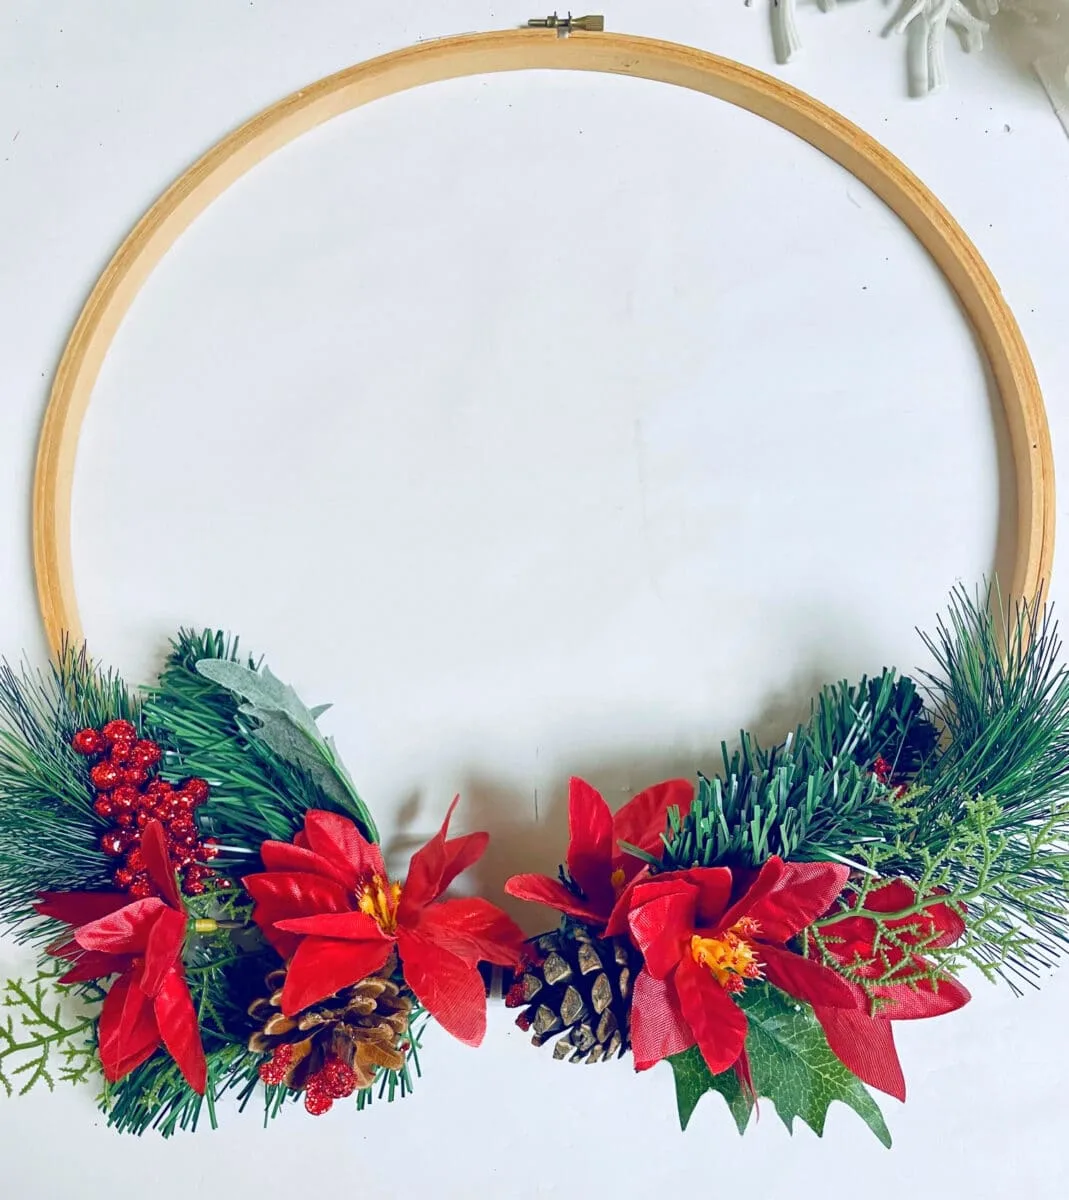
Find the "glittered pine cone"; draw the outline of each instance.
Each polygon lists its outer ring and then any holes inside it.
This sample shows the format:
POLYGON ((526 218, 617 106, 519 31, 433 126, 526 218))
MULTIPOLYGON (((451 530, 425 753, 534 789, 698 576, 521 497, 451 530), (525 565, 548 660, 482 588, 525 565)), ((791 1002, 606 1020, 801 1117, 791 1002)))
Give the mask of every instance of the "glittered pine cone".
POLYGON ((535 939, 532 945, 542 959, 519 972, 506 997, 507 1006, 524 1008, 515 1022, 522 1029, 532 1031, 532 1043, 538 1047, 555 1038, 553 1054, 556 1059, 592 1063, 623 1055, 630 1047, 631 990, 640 962, 637 952, 625 939, 598 939, 582 924, 568 922, 562 928, 535 939))
POLYGON ((266 1081, 301 1092, 330 1060, 338 1059, 354 1072, 357 1087, 369 1087, 378 1069, 401 1070, 404 1065, 412 1001, 393 980, 381 974, 373 975, 288 1018, 282 1011, 281 998, 286 975, 285 968, 271 972, 264 980, 270 994, 253 1002, 247 1012, 261 1027, 249 1038, 249 1050, 270 1057, 275 1070, 264 1076, 266 1081))

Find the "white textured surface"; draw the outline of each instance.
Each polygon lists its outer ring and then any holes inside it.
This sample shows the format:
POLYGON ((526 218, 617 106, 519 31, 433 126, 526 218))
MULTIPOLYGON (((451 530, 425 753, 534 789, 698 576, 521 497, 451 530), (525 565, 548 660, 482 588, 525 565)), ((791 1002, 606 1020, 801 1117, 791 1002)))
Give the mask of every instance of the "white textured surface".
MULTIPOLYGON (((963 318, 925 255, 861 185, 782 132, 707 99, 622 79, 523 76, 457 82, 390 100, 332 123, 269 161, 232 190, 178 243, 139 298, 107 361, 85 429, 75 492, 76 564, 87 632, 97 653, 143 679, 177 623, 232 626, 313 702, 335 700, 329 723, 383 830, 428 833, 455 789, 465 793, 464 821, 496 837, 476 884, 489 894, 512 868, 552 869, 563 849, 562 794, 568 772, 582 771, 615 799, 667 772, 715 766, 715 747, 742 723, 777 737, 822 680, 921 659, 912 626, 930 622, 950 585, 991 570, 997 537, 1000 453, 982 366, 963 318)), ((420 1093, 403 1105, 311 1121, 294 1112, 265 1136, 251 1113, 193 1141, 117 1140, 102 1130, 87 1094, 64 1092, 0 1104, 5 1196, 110 1196, 133 1188, 169 1200, 209 1187, 237 1197, 356 1191, 368 1196, 552 1195, 750 1188, 765 1199, 827 1194, 823 1174, 879 1198, 918 1189, 951 1198, 1062 1195, 1066 974, 1024 1001, 985 987, 961 1014, 900 1031, 911 1103, 886 1105, 897 1148, 888 1156, 847 1110, 833 1110, 823 1145, 802 1128, 791 1142, 770 1108, 741 1144, 713 1097, 680 1137, 668 1071, 569 1070, 530 1048, 499 1009, 480 1053, 431 1037, 420 1093)), ((534 13, 521 4, 190 1, 172 8, 9 0, 0 17, 0 453, 1 645, 41 653, 29 568, 28 497, 34 440, 50 376, 72 319, 110 251, 165 183, 239 120, 306 81, 415 38, 512 24, 534 13)), ((1069 155, 1038 82, 993 55, 956 61, 952 92, 919 105, 906 99, 901 65, 869 31, 881 11, 846 4, 783 75, 853 117, 903 157, 950 207, 990 261, 1025 330, 1047 393, 1057 450, 1066 433, 1065 208, 1069 155)), ((617 0, 607 25, 694 43, 773 70, 765 15, 712 0, 649 6, 617 0)), ((0 946, 0 973, 22 965, 17 951, 0 946)))

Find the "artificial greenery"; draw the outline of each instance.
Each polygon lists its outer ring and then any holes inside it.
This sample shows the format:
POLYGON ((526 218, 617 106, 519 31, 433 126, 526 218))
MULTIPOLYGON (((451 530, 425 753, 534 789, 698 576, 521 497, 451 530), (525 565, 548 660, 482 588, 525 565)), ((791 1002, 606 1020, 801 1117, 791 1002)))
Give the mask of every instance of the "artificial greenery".
POLYGON ((736 1000, 746 1013, 748 1024, 746 1050, 753 1089, 752 1094, 733 1070, 713 1076, 696 1047, 669 1059, 674 1073, 681 1126, 685 1129, 702 1094, 716 1090, 723 1095, 741 1133, 745 1131, 758 1096, 770 1099, 787 1128, 793 1131, 794 1119, 800 1119, 821 1136, 831 1102, 838 1100, 855 1110, 884 1145, 889 1147, 892 1140, 878 1106, 866 1087, 833 1054, 811 1009, 764 982, 751 983, 736 1000))
POLYGON ((31 905, 39 891, 89 889, 107 885, 113 863, 99 850, 99 837, 105 826, 93 811, 86 761, 71 750, 70 739, 81 728, 99 726, 118 716, 139 723, 138 700, 116 673, 103 670, 81 650, 66 645, 47 672, 0 663, 0 926, 13 927, 21 940, 50 936, 54 927, 37 921, 31 905))
POLYGON ((82 984, 75 987, 64 986, 57 981, 63 967, 56 960, 45 960, 34 977, 26 980, 12 979, 0 986, 0 1006, 5 1010, 0 1017, 0 1086, 10 1097, 15 1091, 24 1094, 40 1083, 51 1091, 57 1082, 82 1083, 99 1073, 99 1061, 96 1054, 95 1026, 104 991, 95 984, 82 984))
POLYGON ((212 790, 208 801, 197 813, 201 825, 232 849, 255 853, 264 839, 290 840, 303 822, 305 812, 311 808, 338 810, 359 821, 371 821, 363 807, 340 803, 335 795, 328 795, 306 769, 275 752, 270 743, 257 735, 262 722, 245 710, 238 695, 197 667, 209 660, 240 667, 252 676, 260 668, 257 660, 240 655, 238 641, 218 632, 181 630, 174 643, 156 685, 147 693, 144 703, 145 724, 150 736, 166 749, 162 777, 176 781, 194 774, 208 780, 212 790))

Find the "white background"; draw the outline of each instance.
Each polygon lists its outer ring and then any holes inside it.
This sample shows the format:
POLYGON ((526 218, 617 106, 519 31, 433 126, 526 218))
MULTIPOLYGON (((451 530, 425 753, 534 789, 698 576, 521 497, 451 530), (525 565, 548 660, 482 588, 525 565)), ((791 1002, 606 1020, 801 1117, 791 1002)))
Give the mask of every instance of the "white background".
MULTIPOLYGON (((491 829, 495 843, 469 885, 493 896, 511 870, 553 870, 565 846, 563 802, 569 773, 584 773, 615 803, 666 774, 716 768, 718 743, 743 725, 778 739, 824 680, 925 661, 913 626, 930 624, 954 582, 973 583, 1005 557, 1013 518, 1004 438, 975 342, 940 276, 895 218, 856 181, 783 132, 709 99, 623 79, 530 75, 455 82, 381 102, 308 135, 239 182, 179 241, 142 292, 108 356, 84 430, 75 489, 75 567, 87 633, 95 653, 146 681, 179 623, 231 627, 312 702, 336 701, 326 720, 383 829, 398 871, 459 789, 465 827, 491 829)), ((747 1192, 767 1200, 828 1194, 1057 1197, 1065 1190, 1066 973, 1020 1001, 984 984, 960 1014, 898 1029, 911 1100, 884 1105, 897 1145, 887 1154, 849 1110, 833 1108, 823 1143, 802 1126, 791 1140, 769 1104, 743 1142, 715 1096, 679 1134, 669 1071, 566 1067, 530 1047, 498 1006, 479 1053, 431 1034, 418 1095, 402 1104, 308 1119, 296 1108, 264 1134, 253 1112, 190 1140, 120 1139, 104 1129, 87 1090, 0 1101, 3 1194, 28 1199, 146 1195, 442 1197, 747 1192)), ((98 271, 140 213, 200 152, 261 106, 330 71, 420 38, 512 25, 534 13, 523 3, 186 0, 181 4, 6 0, 0 15, 0 646, 43 656, 29 557, 29 488, 36 433, 62 343, 98 271)), ((1065 263, 1069 262, 1069 145, 1037 83, 999 47, 969 59, 950 44, 951 92, 924 102, 907 99, 903 44, 878 37, 887 10, 867 0, 826 16, 802 4, 803 59, 779 72, 871 130, 935 189, 987 257, 1022 325, 1044 385, 1057 452, 1069 433, 1065 263)), ((774 71, 764 0, 613 1, 608 27, 693 43, 774 71)), ((0 944, 0 975, 26 967, 22 953, 0 944)), ((512 908, 533 932, 543 914, 512 908)))

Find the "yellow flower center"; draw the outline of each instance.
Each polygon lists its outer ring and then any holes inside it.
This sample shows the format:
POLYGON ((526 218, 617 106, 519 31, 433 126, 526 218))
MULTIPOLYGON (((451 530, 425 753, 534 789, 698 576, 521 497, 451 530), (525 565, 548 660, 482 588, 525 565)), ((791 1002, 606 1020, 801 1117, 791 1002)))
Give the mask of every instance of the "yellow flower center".
POLYGON ((730 993, 743 992, 747 979, 758 979, 762 978, 761 965, 754 947, 748 939, 758 935, 759 924, 750 918, 743 918, 730 929, 716 937, 703 937, 697 934, 692 935, 690 949, 694 961, 707 968, 721 986, 730 993))
POLYGON ((611 884, 615 892, 619 894, 626 881, 626 876, 623 868, 617 868, 612 873, 610 879, 611 884))
POLYGON ((373 918, 383 932, 392 934, 397 930, 397 909, 402 889, 400 883, 391 883, 381 876, 375 875, 359 889, 357 902, 359 910, 373 918))

